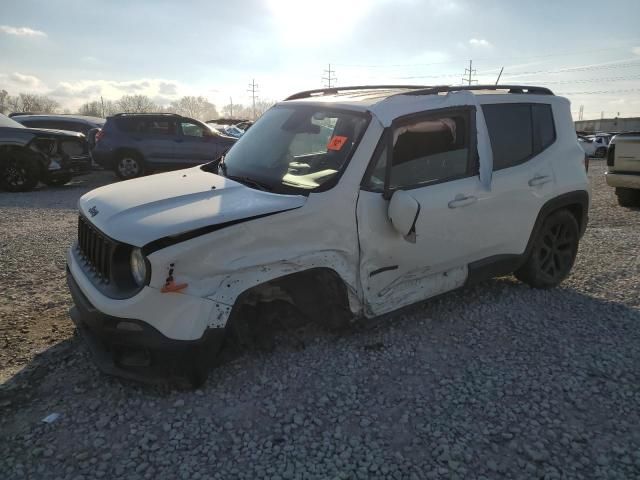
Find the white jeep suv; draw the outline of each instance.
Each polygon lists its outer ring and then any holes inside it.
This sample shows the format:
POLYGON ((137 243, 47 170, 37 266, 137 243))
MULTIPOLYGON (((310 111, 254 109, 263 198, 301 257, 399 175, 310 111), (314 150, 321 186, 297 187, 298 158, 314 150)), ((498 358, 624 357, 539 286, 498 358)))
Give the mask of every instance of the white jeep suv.
POLYGON ((197 167, 123 182, 95 189, 81 197, 78 239, 68 252, 68 281, 75 303, 70 315, 91 344, 102 369, 110 373, 145 379, 166 376, 166 367, 184 366, 195 384, 203 380, 226 332, 258 333, 266 307, 283 301, 295 307, 300 316, 334 326, 344 324, 356 317, 372 318, 486 278, 511 273, 537 289, 556 286, 570 273, 587 222, 589 191, 583 152, 576 138, 568 101, 544 88, 513 86, 431 87, 399 86, 359 86, 296 93, 267 111, 222 159, 197 167))

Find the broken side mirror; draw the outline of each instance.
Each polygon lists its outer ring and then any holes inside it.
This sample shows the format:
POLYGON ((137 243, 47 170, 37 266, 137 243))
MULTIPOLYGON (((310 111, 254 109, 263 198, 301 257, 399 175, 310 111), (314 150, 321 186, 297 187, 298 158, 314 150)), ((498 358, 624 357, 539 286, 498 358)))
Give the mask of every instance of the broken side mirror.
POLYGON ((388 217, 395 229, 409 242, 415 243, 416 239, 415 225, 420 211, 420 205, 417 200, 406 191, 396 190, 391 197, 388 208, 388 217))

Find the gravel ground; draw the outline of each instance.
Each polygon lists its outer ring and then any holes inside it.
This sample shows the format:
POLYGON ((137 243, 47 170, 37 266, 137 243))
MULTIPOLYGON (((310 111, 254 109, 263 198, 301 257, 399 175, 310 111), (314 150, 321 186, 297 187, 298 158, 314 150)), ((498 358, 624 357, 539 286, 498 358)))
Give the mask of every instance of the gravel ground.
POLYGON ((70 301, 64 282, 64 250, 76 233, 75 201, 81 193, 111 177, 98 173, 74 186, 19 195, 0 194, 2 304, 0 308, 0 379, 0 478, 185 478, 274 478, 640 478, 640 211, 618 207, 612 190, 604 185, 602 163, 593 161, 591 175, 594 190, 590 225, 582 242, 574 273, 561 287, 550 291, 534 291, 507 276, 408 309, 372 326, 338 337, 309 328, 282 336, 274 353, 244 352, 214 370, 202 390, 186 392, 140 386, 105 377, 95 369, 84 346, 75 337, 66 313, 70 301), (49 425, 41 420, 53 411, 61 416, 49 425))

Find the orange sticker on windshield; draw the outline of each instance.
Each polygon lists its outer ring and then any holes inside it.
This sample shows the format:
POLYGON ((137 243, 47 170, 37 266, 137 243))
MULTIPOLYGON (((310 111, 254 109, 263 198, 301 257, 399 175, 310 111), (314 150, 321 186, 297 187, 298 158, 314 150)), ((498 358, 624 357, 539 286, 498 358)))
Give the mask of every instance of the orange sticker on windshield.
POLYGON ((327 145, 327 149, 330 150, 337 151, 341 150, 341 149, 347 141, 349 137, 343 136, 333 136, 329 141, 327 145))

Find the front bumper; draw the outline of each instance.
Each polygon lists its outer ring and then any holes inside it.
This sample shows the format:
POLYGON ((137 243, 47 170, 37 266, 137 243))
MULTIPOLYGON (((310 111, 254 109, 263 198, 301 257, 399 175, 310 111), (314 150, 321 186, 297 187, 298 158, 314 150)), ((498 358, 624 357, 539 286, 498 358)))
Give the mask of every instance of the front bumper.
POLYGON ((620 173, 606 172, 605 174, 606 182, 609 186, 619 188, 623 188, 640 189, 640 171, 636 174, 630 173, 620 173))
POLYGON ((104 373, 147 383, 164 383, 175 378, 187 379, 191 384, 199 384, 206 376, 224 339, 224 328, 208 328, 202 337, 196 340, 175 340, 167 337, 147 323, 137 319, 117 317, 105 314, 96 309, 83 293, 67 268, 67 283, 75 305, 70 310, 70 315, 78 330, 87 343, 98 366, 104 373))

